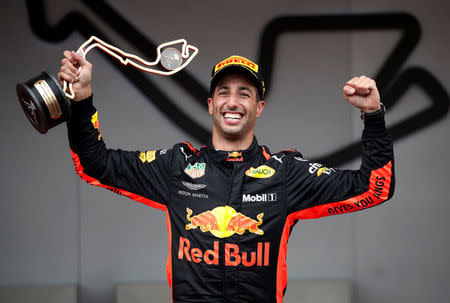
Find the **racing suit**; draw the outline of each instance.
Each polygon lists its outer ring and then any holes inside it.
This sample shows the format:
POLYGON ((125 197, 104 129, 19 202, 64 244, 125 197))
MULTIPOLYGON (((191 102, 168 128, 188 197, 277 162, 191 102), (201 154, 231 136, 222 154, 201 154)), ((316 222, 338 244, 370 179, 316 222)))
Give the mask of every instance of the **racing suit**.
POLYGON ((266 146, 259 146, 255 138, 248 149, 234 152, 216 151, 211 143, 197 150, 187 142, 176 144, 170 149, 131 152, 106 148, 100 133, 97 113, 90 98, 72 104, 72 117, 68 124, 69 141, 76 172, 87 183, 105 188, 147 205, 164 211, 167 215, 169 239, 169 255, 167 263, 167 278, 172 291, 173 302, 259 302, 282 302, 287 283, 286 251, 288 239, 293 226, 299 220, 353 212, 378 205, 393 196, 394 182, 393 155, 392 143, 383 118, 365 123, 362 147, 362 163, 360 169, 354 171, 333 169, 305 160, 299 152, 287 150, 272 155, 266 146))

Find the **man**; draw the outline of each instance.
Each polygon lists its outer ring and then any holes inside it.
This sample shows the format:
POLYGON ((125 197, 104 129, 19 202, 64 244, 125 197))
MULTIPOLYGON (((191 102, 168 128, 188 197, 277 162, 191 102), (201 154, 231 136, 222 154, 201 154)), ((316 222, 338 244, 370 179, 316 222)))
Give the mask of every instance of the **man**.
POLYGON ((287 283, 286 256, 288 239, 293 225, 299 220, 351 212, 375 206, 389 199, 393 194, 394 184, 392 143, 384 122, 384 110, 374 81, 364 76, 351 79, 343 88, 344 98, 354 106, 361 110, 364 123, 361 169, 354 171, 333 169, 303 159, 299 152, 288 150, 273 154, 264 146, 259 146, 254 135, 255 120, 263 113, 265 88, 258 65, 243 57, 231 56, 213 67, 208 105, 213 122, 212 139, 198 151, 187 142, 174 145, 171 149, 142 152, 130 152, 106 149, 99 131, 97 112, 92 104, 91 73, 92 65, 74 52, 66 51, 58 78, 73 83, 76 94, 72 117, 68 123, 69 139, 76 171, 88 183, 105 188, 166 212, 169 231, 169 256, 167 264, 168 281, 172 289, 173 302, 281 302, 287 283))

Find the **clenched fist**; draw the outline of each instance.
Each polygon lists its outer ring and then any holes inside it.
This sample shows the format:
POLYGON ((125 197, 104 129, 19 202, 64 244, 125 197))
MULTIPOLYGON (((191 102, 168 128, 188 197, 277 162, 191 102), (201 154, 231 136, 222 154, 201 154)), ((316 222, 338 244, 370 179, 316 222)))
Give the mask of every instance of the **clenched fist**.
POLYGON ((69 51, 65 50, 64 53, 64 57, 62 60, 62 65, 59 73, 58 74, 58 80, 62 86, 64 80, 68 82, 73 84, 73 88, 75 95, 74 101, 79 101, 87 98, 92 95, 91 81, 92 77, 92 64, 84 58, 78 54, 73 51, 69 51))
POLYGON ((380 96, 374 80, 365 76, 361 76, 359 77, 355 77, 348 81, 343 88, 343 92, 345 100, 346 100, 354 106, 358 108, 363 112, 368 113, 376 111, 381 108, 380 101, 380 96))

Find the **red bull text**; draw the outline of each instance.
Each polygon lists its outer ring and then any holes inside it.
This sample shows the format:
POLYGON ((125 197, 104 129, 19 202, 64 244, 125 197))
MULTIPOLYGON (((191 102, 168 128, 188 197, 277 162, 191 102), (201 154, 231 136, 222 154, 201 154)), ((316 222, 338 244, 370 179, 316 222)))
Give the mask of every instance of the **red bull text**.
POLYGON ((244 160, 241 152, 230 152, 232 153, 228 153, 227 160, 229 162, 242 162, 244 160))
MULTIPOLYGON (((231 237, 234 234, 243 235, 246 231, 258 235, 263 235, 264 231, 259 227, 263 222, 264 213, 257 214, 257 221, 238 212, 229 206, 221 206, 194 216, 192 210, 188 208, 186 217, 189 222, 186 226, 186 230, 190 230, 199 228, 202 232, 209 232, 219 238, 231 237)), ((248 267, 255 266, 269 266, 270 242, 258 242, 254 251, 247 252, 247 251, 242 252, 238 244, 230 243, 224 243, 223 249, 225 266, 237 266, 241 264, 248 267)), ((179 260, 185 259, 188 261, 198 263, 203 262, 211 265, 219 265, 219 241, 214 241, 213 248, 204 250, 197 248, 191 248, 191 244, 189 240, 180 236, 178 256, 179 260)))
MULTIPOLYGON (((224 258, 225 266, 237 266, 241 264, 247 267, 258 266, 269 266, 270 252, 270 242, 258 242, 256 245, 256 250, 249 252, 240 252, 240 248, 238 244, 228 243, 224 243, 224 258)), ((200 248, 192 248, 189 240, 183 237, 180 237, 179 242, 178 259, 182 260, 185 259, 190 262, 198 263, 203 262, 210 265, 219 265, 219 256, 220 252, 219 245, 219 241, 214 241, 213 248, 202 251, 200 248)))

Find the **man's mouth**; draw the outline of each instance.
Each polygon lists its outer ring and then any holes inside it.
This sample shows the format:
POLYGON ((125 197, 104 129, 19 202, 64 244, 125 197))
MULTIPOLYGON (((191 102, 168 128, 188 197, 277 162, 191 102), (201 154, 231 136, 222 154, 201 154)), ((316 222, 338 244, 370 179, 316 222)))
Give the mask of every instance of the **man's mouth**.
POLYGON ((243 113, 231 112, 225 112, 223 115, 223 116, 225 119, 225 120, 233 123, 234 122, 239 122, 241 119, 242 121, 243 113))

